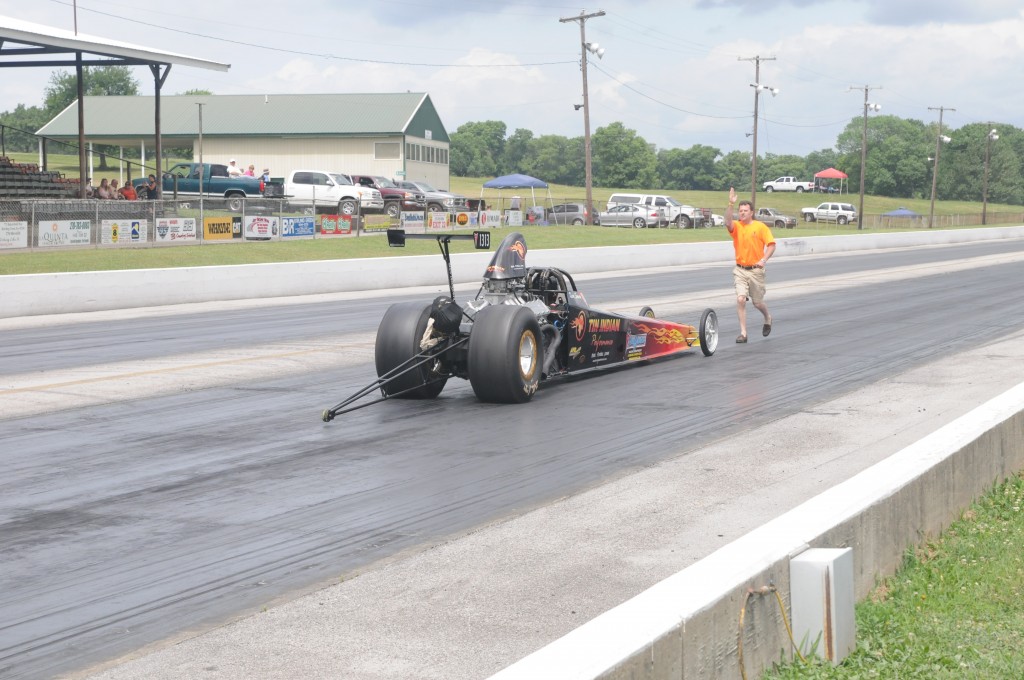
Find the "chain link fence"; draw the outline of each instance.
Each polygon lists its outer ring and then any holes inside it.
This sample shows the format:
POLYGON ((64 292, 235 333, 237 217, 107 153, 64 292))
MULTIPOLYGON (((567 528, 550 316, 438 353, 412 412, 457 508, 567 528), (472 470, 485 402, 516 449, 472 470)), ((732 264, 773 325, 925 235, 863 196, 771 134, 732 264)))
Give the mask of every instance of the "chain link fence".
POLYGON ((291 205, 287 199, 249 198, 180 198, 176 199, 152 200, 109 200, 87 199, 0 200, 0 249, 40 249, 74 247, 158 246, 163 245, 288 240, 301 238, 350 237, 385 231, 400 222, 382 214, 337 214, 337 203, 315 202, 305 205, 291 205))

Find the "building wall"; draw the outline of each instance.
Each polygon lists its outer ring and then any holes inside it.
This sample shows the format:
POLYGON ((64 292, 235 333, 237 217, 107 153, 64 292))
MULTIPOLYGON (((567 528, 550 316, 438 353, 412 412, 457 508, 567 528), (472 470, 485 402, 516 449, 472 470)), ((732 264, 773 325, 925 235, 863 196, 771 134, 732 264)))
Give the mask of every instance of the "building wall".
MULTIPOLYGON (((449 184, 448 143, 429 140, 409 139, 422 147, 430 145, 434 162, 408 161, 405 143, 401 135, 384 135, 376 137, 270 137, 247 136, 241 137, 203 136, 203 160, 207 162, 226 163, 233 158, 242 169, 253 163, 258 174, 268 167, 272 177, 283 177, 297 169, 313 169, 339 172, 380 175, 390 178, 399 178, 404 171, 406 178, 426 181, 436 186, 446 188, 449 184)), ((195 162, 199 161, 199 146, 197 138, 193 143, 195 162)))

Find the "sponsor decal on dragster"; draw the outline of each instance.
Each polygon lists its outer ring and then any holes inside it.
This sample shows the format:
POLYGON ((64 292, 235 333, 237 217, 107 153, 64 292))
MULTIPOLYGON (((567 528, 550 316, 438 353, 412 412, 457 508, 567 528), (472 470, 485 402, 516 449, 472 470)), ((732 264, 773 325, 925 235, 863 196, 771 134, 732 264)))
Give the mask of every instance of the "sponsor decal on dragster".
POLYGON ((570 326, 574 331, 577 342, 582 341, 587 327, 587 318, 585 312, 580 311, 574 319, 570 322, 570 326))
POLYGON ((626 353, 626 359, 631 360, 642 359, 644 355, 644 349, 647 343, 647 334, 638 335, 632 334, 627 334, 626 353))
POLYGON ((620 332, 623 319, 615 318, 609 318, 591 317, 588 321, 587 331, 593 333, 605 333, 620 332))

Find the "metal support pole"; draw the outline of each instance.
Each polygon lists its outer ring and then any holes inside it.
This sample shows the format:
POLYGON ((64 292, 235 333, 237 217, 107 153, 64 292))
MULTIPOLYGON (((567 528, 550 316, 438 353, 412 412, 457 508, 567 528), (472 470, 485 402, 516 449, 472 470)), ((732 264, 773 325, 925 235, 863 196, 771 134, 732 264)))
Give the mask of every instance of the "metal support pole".
POLYGON ((592 160, 587 69, 587 44, 585 30, 585 22, 589 19, 606 15, 603 10, 588 14, 582 10, 578 16, 558 19, 562 23, 573 21, 578 22, 580 26, 582 85, 584 117, 584 136, 586 208, 588 213, 588 223, 592 224, 594 214, 592 180, 592 160))

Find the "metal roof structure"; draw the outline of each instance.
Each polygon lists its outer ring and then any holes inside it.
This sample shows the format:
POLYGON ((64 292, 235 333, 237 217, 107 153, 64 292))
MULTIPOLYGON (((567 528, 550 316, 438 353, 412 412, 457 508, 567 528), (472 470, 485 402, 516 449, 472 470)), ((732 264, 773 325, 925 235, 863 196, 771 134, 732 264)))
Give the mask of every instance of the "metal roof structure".
MULTIPOLYGON (((203 105, 203 134, 209 136, 334 136, 371 136, 405 134, 423 136, 419 128, 428 127, 437 141, 450 141, 428 94, 412 93, 221 95, 173 95, 162 98, 163 121, 162 133, 165 138, 192 141, 198 134, 198 103, 203 105)), ((153 109, 152 96, 85 96, 84 109, 86 113, 85 138, 97 144, 123 144, 126 140, 153 139, 153 127, 146 114, 153 109)), ((75 111, 69 109, 58 115, 39 130, 36 135, 61 141, 69 140, 77 135, 75 111)))
MULTIPOLYGON (((161 138, 160 91, 173 64, 227 72, 231 65, 175 53, 157 50, 110 39, 86 35, 0 15, 0 67, 75 67, 78 86, 78 101, 83 102, 82 69, 86 66, 119 66, 148 65, 154 77, 155 95, 153 99, 154 133, 158 157, 161 152, 161 138)), ((84 135, 84 107, 79 104, 77 113, 80 167, 82 177, 86 177, 86 165, 84 135)), ((83 182, 82 190, 84 197, 85 187, 83 182)))

